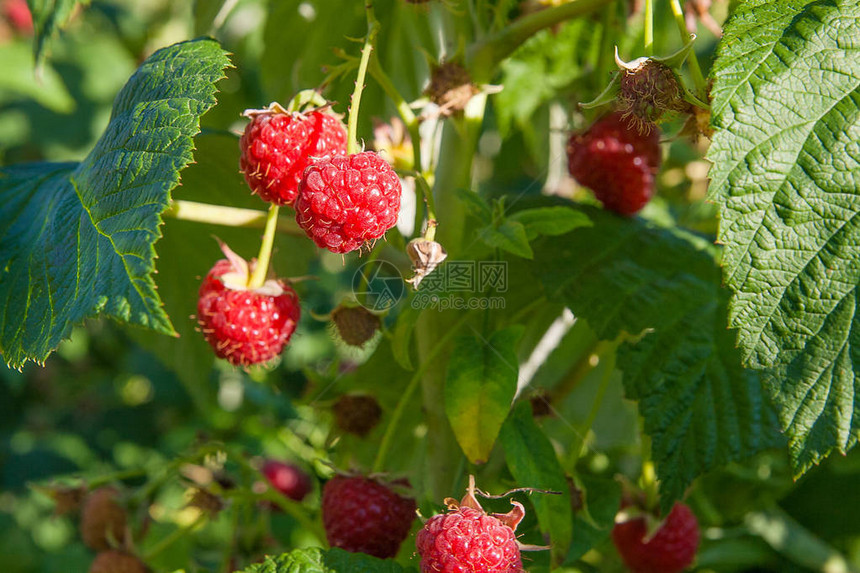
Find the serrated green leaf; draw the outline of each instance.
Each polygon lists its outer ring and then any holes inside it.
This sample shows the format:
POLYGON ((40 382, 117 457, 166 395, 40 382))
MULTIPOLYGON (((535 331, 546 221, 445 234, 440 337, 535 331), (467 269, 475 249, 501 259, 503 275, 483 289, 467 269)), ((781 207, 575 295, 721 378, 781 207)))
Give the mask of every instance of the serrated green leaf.
POLYGON ((724 281, 734 292, 729 311, 729 326, 735 328, 745 363, 765 371, 766 388, 778 406, 781 423, 788 436, 795 471, 801 473, 835 449, 844 452, 855 444, 860 434, 860 383, 856 377, 860 360, 860 315, 857 304, 860 279, 860 149, 860 47, 854 40, 860 21, 860 5, 854 0, 768 2, 757 0, 740 4, 729 24, 714 66, 713 123, 716 130, 709 156, 712 162, 710 197, 721 206, 720 241, 725 244, 724 281))
POLYGON ((269 556, 261 563, 255 564, 243 570, 242 573, 336 573, 336 570, 329 568, 324 564, 325 554, 321 548, 307 548, 276 556, 269 556))
POLYGON ((151 275, 154 267, 153 243, 159 238, 160 214, 168 204, 170 190, 177 184, 180 170, 192 160, 192 137, 198 131, 199 117, 215 103, 215 84, 229 63, 219 45, 211 39, 181 43, 158 51, 145 61, 117 96, 107 130, 84 161, 79 164, 31 164, 5 168, 0 174, 0 281, 0 350, 7 364, 18 368, 28 360, 43 361, 69 332, 72 326, 99 314, 173 335, 173 326, 163 310, 151 275))
POLYGON ((503 426, 499 436, 500 442, 505 450, 506 462, 517 483, 524 487, 530 487, 557 492, 561 495, 545 494, 534 494, 530 499, 536 511, 541 530, 551 538, 551 554, 554 563, 560 564, 567 552, 572 539, 572 515, 569 488, 564 471, 559 462, 552 444, 533 420, 530 404, 523 401, 513 409, 503 426))
POLYGON ((360 553, 352 553, 336 548, 328 550, 317 548, 297 549, 297 550, 274 557, 270 556, 266 558, 264 562, 253 565, 243 570, 242 573, 409 573, 415 570, 411 568, 404 568, 394 561, 380 559, 360 553))
POLYGON ((494 248, 498 248, 518 256, 529 259, 533 258, 534 254, 530 245, 525 228, 522 223, 510 220, 506 220, 496 227, 493 225, 488 225, 482 228, 478 232, 479 238, 487 245, 494 248))
POLYGON ((714 259, 714 248, 702 239, 685 232, 659 228, 637 220, 622 219, 594 208, 582 208, 594 223, 594 227, 578 229, 560 239, 543 239, 535 243, 535 270, 551 298, 561 298, 576 315, 586 319, 601 338, 613 339, 621 332, 638 333, 651 328, 638 343, 627 343, 619 350, 618 365, 623 372, 627 396, 638 400, 646 431, 652 436, 652 454, 661 484, 661 505, 668 510, 695 476, 727 462, 740 459, 780 443, 773 416, 755 373, 743 370, 731 336, 726 330, 724 292, 719 287, 719 270, 714 259))
POLYGON ((565 207, 542 207, 519 211, 508 217, 508 221, 518 222, 524 226, 528 240, 534 240, 538 235, 555 236, 565 234, 579 227, 591 226, 591 222, 584 213, 565 207))
POLYGON ((35 34, 33 53, 37 64, 43 61, 48 43, 58 31, 66 26, 70 21, 76 10, 80 7, 85 7, 90 4, 90 0, 27 0, 33 19, 35 34))
POLYGON ((457 338, 448 366, 444 395, 446 413, 457 440, 468 459, 474 463, 481 463, 487 460, 503 423, 509 412, 517 387, 518 363, 515 345, 523 333, 523 326, 513 326, 496 332, 488 339, 478 336, 466 336, 457 338))

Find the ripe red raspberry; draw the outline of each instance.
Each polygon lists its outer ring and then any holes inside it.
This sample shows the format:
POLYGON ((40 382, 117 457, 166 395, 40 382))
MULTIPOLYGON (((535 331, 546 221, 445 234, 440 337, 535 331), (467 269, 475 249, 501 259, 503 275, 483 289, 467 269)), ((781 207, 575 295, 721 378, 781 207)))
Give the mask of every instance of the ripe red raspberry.
POLYGON ((272 104, 268 110, 249 110, 244 113, 251 119, 240 140, 241 157, 240 167, 250 188, 264 200, 281 205, 292 205, 295 200, 299 183, 305 169, 314 162, 347 154, 347 132, 341 120, 330 113, 316 110, 300 113, 287 113, 279 104, 272 104))
POLYGON ((606 208, 621 215, 630 216, 641 210, 653 196, 655 185, 655 176, 661 161, 658 132, 654 129, 647 134, 639 133, 617 112, 600 119, 584 132, 572 135, 567 146, 570 173, 579 183, 590 188, 606 208))
POLYGON ((295 501, 302 501, 310 492, 312 488, 312 482, 310 477, 297 466, 274 460, 268 460, 263 465, 262 472, 270 484, 284 495, 289 498, 295 501))
POLYGON ((514 532, 524 513, 522 505, 513 501, 514 509, 508 514, 486 514, 474 496, 474 477, 470 476, 469 492, 458 504, 455 500, 447 500, 449 512, 431 517, 417 534, 416 546, 421 559, 421 573, 519 573, 523 572, 520 549, 514 532))
POLYGON ((201 284, 197 308, 197 318, 205 337, 218 357, 227 359, 230 363, 239 366, 247 366, 266 362, 278 356, 294 331, 300 316, 300 309, 296 293, 285 281, 273 279, 267 280, 262 287, 255 289, 246 288, 250 269, 245 261, 226 247, 221 246, 228 258, 217 261, 201 284))
POLYGON ((113 550, 100 552, 96 557, 90 567, 89 573, 147 573, 147 567, 136 557, 124 552, 113 550))
POLYGON ((363 477, 336 476, 324 485, 322 497, 322 518, 329 544, 347 551, 364 553, 380 558, 389 558, 396 555, 402 542, 408 535, 417 507, 414 499, 403 497, 386 485, 375 480, 363 477))
POLYGON ((635 573, 679 573, 692 563, 698 547, 700 536, 698 524, 695 516, 687 505, 678 502, 673 508, 655 534, 648 541, 643 541, 648 531, 645 517, 638 517, 618 523, 613 527, 612 538, 625 564, 635 573))
POLYGON ((118 502, 119 492, 110 486, 93 490, 85 500, 81 515, 80 529, 83 542, 93 550, 100 551, 109 549, 113 544, 121 545, 125 542, 126 528, 126 511, 118 502))
POLYGON ((344 157, 338 157, 314 164, 306 170, 299 186, 299 194, 295 204, 297 222, 317 245, 336 253, 345 253, 358 249, 366 242, 380 238, 396 223, 400 207, 401 184, 396 174, 387 162, 373 152, 364 152, 344 157))

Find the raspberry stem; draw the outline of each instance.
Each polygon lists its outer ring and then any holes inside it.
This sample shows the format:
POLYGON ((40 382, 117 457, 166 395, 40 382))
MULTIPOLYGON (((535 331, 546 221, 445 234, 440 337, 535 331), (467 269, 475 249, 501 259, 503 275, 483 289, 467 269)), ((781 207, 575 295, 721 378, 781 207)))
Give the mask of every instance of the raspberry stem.
POLYGON ((143 557, 143 561, 149 562, 171 546, 175 542, 190 535, 198 526, 208 519, 207 513, 201 512, 199 516, 187 525, 179 527, 150 548, 143 557))
POLYGON ((649 57, 653 55, 654 31, 654 11, 653 0, 645 0, 644 11, 644 54, 649 57))
POLYGON ((471 313, 465 313, 439 338, 435 345, 426 356, 422 357, 422 362, 410 380, 392 414, 384 433, 372 468, 371 473, 378 473, 383 471, 387 455, 393 438, 406 407, 422 379, 431 366, 436 366, 436 358, 469 317, 471 313))
POLYGON ((348 123, 348 154, 360 153, 360 149, 357 139, 357 128, 359 108, 364 86, 365 78, 379 25, 375 17, 371 0, 366 0, 365 6, 368 25, 368 31, 362 51, 354 89, 351 100, 348 123))
POLYGON ((275 233, 277 228, 279 205, 272 203, 268 212, 264 234, 256 263, 248 284, 248 289, 254 289, 262 287, 265 282, 267 277, 275 233))
MULTIPOLYGON (((707 85, 703 75, 696 55, 695 50, 691 49, 688 58, 688 62, 693 81, 696 87, 697 96, 702 96, 707 93, 707 85)), ((686 43, 690 41, 690 35, 687 29, 683 10, 679 0, 671 0, 670 5, 683 42, 686 43)))

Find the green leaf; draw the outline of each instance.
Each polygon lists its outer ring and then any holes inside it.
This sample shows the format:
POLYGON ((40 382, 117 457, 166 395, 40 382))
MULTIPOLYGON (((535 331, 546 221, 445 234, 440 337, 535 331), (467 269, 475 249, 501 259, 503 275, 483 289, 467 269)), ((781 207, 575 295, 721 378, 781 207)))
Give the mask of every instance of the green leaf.
POLYGON ((91 153, 79 164, 30 164, 5 168, 0 174, 0 324, 0 349, 7 364, 19 368, 28 360, 42 362, 78 322, 100 314, 167 334, 175 331, 163 309, 152 278, 154 264, 153 244, 159 237, 160 213, 167 207, 170 191, 178 182, 180 170, 192 160, 192 137, 198 130, 199 117, 215 103, 215 84, 229 60, 215 41, 201 40, 177 44, 159 51, 145 61, 117 96, 108 128, 91 153))
POLYGON ((860 383, 856 377, 860 360, 860 316, 857 297, 860 280, 860 151, 860 46, 851 41, 860 23, 860 6, 853 0, 767 2, 758 0, 741 3, 729 24, 714 66, 713 122, 716 132, 709 156, 712 162, 710 196, 721 207, 720 241, 726 245, 723 263, 725 284, 734 292, 729 310, 729 325, 737 330, 737 340, 746 364, 763 371, 767 389, 777 406, 781 423, 787 435, 795 471, 800 474, 835 449, 843 453, 855 444, 860 434, 860 383))
POLYGON ((485 244, 494 248, 498 248, 524 258, 531 259, 534 255, 528 239, 524 225, 516 221, 506 220, 496 227, 492 225, 487 225, 479 230, 478 235, 485 244))
POLYGON ((334 547, 326 552, 325 563, 333 571, 340 573, 401 573, 414 572, 414 568, 404 568, 394 561, 379 559, 365 554, 348 552, 334 547))
POLYGON ((506 220, 517 222, 524 226, 528 239, 532 240, 540 235, 553 236, 562 235, 582 226, 591 226, 591 222, 584 213, 565 207, 542 207, 519 211, 509 216, 506 220))
POLYGON ((335 571, 324 564, 325 558, 324 551, 319 548, 307 548, 273 557, 269 556, 261 563, 255 564, 243 570, 242 573, 335 573, 335 571))
POLYGON ((572 563, 579 559, 589 551, 609 537, 621 502, 621 486, 616 480, 586 476, 580 476, 578 480, 584 488, 583 497, 584 508, 576 514, 573 524, 573 541, 566 559, 566 563, 572 563))
POLYGON ((34 50, 35 60, 38 65, 45 57, 47 44, 57 32, 68 24, 78 7, 85 7, 90 4, 90 0, 26 0, 32 15, 35 33, 34 50))
POLYGON ((264 562, 253 565, 243 570, 242 573, 405 573, 414 572, 412 568, 406 569, 391 560, 384 560, 360 553, 352 553, 339 549, 323 550, 319 548, 298 549, 275 557, 268 556, 264 562))
POLYGON ((594 222, 594 227, 578 229, 560 239, 545 239, 535 242, 535 270, 550 298, 563 300, 578 317, 585 318, 601 338, 614 339, 623 331, 636 334, 649 330, 640 341, 623 345, 618 354, 618 367, 623 371, 626 395, 638 400, 646 432, 652 436, 652 454, 661 484, 661 505, 667 510, 697 475, 730 461, 744 458, 779 443, 775 420, 754 372, 743 369, 731 335, 726 330, 724 291, 719 288, 719 269, 714 261, 715 249, 705 240, 685 232, 664 229, 636 220, 622 219, 599 209, 581 208, 594 222))
POLYGON ((529 498, 535 508, 542 532, 549 535, 551 540, 551 554, 554 563, 560 564, 567 552, 572 539, 572 519, 570 491, 565 474, 556 456, 555 450, 549 440, 533 420, 529 402, 520 402, 512 411, 499 434, 499 438, 505 452, 507 464, 516 482, 524 487, 531 487, 560 493, 560 495, 548 494, 534 494, 529 498))
POLYGON ((504 421, 507 416, 516 392, 518 368, 516 344, 524 332, 522 326, 512 326, 494 333, 488 340, 479 336, 466 336, 457 338, 449 361, 444 393, 445 410, 457 440, 468 459, 474 463, 481 463, 487 460, 504 421))

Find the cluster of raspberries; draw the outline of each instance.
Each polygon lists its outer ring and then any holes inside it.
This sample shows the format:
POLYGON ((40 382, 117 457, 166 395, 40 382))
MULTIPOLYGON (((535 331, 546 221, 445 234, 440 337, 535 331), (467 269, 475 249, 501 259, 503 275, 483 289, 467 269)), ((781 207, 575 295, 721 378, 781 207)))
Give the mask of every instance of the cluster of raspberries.
MULTIPOLYGON (((240 140, 240 168, 252 192, 271 204, 294 207, 298 224, 319 247, 338 253, 355 251, 380 238, 396 223, 400 208, 401 182, 391 166, 374 152, 347 153, 347 131, 341 119, 327 108, 316 108, 301 112, 289 112, 276 103, 266 109, 245 111, 250 120, 240 140)), ((298 297, 286 279, 272 279, 251 284, 255 261, 247 262, 222 245, 226 258, 216 262, 203 281, 199 291, 197 318, 201 330, 217 356, 242 367, 269 362, 280 354, 294 332, 300 313, 298 297)))

